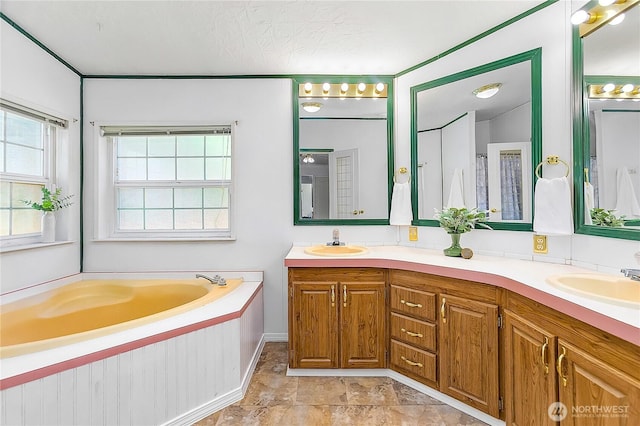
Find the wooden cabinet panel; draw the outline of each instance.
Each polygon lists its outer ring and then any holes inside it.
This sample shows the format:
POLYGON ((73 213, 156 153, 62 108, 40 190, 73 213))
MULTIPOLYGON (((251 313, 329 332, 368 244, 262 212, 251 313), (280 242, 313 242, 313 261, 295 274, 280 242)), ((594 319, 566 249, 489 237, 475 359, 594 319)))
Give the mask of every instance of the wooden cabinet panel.
POLYGON ((401 312, 411 316, 426 320, 435 321, 436 317, 435 309, 436 299, 436 294, 431 292, 394 285, 392 283, 391 288, 391 309, 397 312, 401 312))
POLYGON ((338 368, 338 342, 336 337, 338 322, 338 282, 309 282, 299 283, 293 282, 292 311, 290 341, 290 348, 295 354, 290 360, 291 368, 338 368))
POLYGON ((395 313, 391 313, 391 321, 390 330, 391 338, 401 341, 426 350, 436 351, 436 326, 435 324, 422 321, 395 313))
POLYGON ((437 381, 437 358, 435 354, 418 349, 395 340, 391 340, 391 364, 398 370, 422 382, 426 381, 429 384, 434 385, 437 381))
POLYGON ((544 330, 512 312, 507 310, 505 314, 505 366, 504 370, 505 380, 505 401, 506 421, 507 425, 544 425, 551 426, 556 424, 548 414, 548 408, 552 403, 557 401, 557 385, 555 365, 555 352, 556 336, 544 330))
POLYGON ((385 368, 386 339, 385 334, 385 282, 340 282, 341 317, 340 348, 342 362, 341 367, 346 368, 385 368))
POLYGON ((439 347, 440 381, 440 391, 456 398, 495 417, 499 416, 498 402, 499 398, 498 387, 498 305, 442 294, 439 298, 440 310, 440 343, 439 347))
POLYGON ((559 399, 567 408, 567 417, 562 421, 562 425, 626 425, 630 426, 640 424, 640 381, 635 379, 576 347, 563 339, 558 339, 558 360, 557 358, 559 389, 559 399))

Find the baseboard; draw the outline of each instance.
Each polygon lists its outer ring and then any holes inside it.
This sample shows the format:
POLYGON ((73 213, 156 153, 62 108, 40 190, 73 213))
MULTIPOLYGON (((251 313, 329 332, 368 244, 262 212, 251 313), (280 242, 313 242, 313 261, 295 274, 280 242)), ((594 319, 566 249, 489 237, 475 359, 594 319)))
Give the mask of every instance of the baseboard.
POLYGON ((288 342, 288 333, 265 333, 264 336, 264 341, 267 342, 288 342))
POLYGON ((247 390, 265 344, 265 335, 263 334, 255 350, 250 363, 246 370, 239 387, 233 390, 179 416, 162 425, 164 426, 184 426, 192 425, 198 421, 243 399, 247 390))

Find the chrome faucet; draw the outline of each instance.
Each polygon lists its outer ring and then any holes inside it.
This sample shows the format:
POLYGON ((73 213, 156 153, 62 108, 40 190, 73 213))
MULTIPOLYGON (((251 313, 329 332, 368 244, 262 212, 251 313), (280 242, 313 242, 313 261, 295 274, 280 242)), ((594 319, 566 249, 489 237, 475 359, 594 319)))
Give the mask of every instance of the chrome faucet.
POLYGON ((344 242, 340 242, 339 237, 339 231, 338 229, 334 229, 333 232, 333 236, 332 234, 333 239, 332 242, 328 242, 327 245, 328 246, 341 246, 346 244, 344 242))
POLYGON ((628 277, 635 281, 640 281, 640 269, 633 269, 627 268, 625 269, 621 269, 620 273, 623 273, 625 277, 628 277))
POLYGON ((227 284, 225 278, 223 278, 219 275, 216 275, 212 278, 202 274, 196 274, 195 277, 198 278, 203 278, 207 280, 212 284, 220 286, 224 286, 227 284))

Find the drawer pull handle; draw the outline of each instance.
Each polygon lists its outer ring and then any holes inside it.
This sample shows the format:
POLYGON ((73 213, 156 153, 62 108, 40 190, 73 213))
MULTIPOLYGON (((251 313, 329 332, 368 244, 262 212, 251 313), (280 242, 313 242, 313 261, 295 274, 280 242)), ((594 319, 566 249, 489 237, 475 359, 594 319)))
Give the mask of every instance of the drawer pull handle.
POLYGON ((413 307, 422 308, 422 304, 417 304, 403 300, 399 301, 403 304, 404 304, 409 307, 413 307))
POLYGON ((547 361, 547 355, 546 355, 548 347, 549 342, 548 337, 544 336, 544 342, 541 349, 541 358, 542 364, 544 368, 545 374, 546 376, 549 372, 549 365, 547 361))
POLYGON ((423 367, 423 364, 418 362, 414 362, 407 359, 403 356, 401 356, 401 359, 406 363, 412 366, 423 367))
POLYGON ((401 332, 403 332, 410 336, 414 337, 418 337, 422 338, 424 334, 412 332, 407 330, 403 328, 402 327, 401 332))
POLYGON ((331 306, 334 307, 335 307, 335 285, 331 285, 331 306))
POLYGON ((562 380, 564 388, 565 387, 567 386, 568 377, 563 375, 562 370, 562 362, 564 359, 566 355, 566 348, 562 347, 562 354, 560 354, 557 360, 557 363, 556 368, 559 376, 562 380))
POLYGON ((443 297, 440 311, 443 323, 446 323, 445 308, 446 302, 446 298, 443 297))

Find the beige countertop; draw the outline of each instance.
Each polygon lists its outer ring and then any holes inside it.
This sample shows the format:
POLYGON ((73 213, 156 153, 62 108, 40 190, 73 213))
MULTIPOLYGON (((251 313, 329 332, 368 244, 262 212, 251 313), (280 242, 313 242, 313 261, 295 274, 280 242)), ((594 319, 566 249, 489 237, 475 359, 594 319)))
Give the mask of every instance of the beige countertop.
POLYGON ((285 267, 374 267, 399 269, 420 272, 490 284, 513 291, 640 346, 640 305, 636 306, 608 302, 574 293, 554 286, 546 282, 546 278, 553 275, 580 273, 596 274, 597 272, 575 266, 531 261, 500 257, 475 255, 470 259, 444 256, 441 251, 401 246, 375 246, 367 247, 367 252, 359 255, 337 256, 318 256, 305 253, 305 247, 293 246, 285 258, 285 267))

